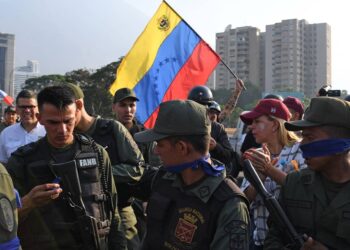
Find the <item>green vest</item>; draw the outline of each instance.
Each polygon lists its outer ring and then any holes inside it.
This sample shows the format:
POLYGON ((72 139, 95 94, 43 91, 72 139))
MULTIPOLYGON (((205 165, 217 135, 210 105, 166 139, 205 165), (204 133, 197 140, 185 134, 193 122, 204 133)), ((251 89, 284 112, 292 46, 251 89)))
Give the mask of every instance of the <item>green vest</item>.
POLYGON ((0 164, 0 245, 13 239, 17 237, 17 228, 18 222, 17 211, 16 198, 12 181, 4 166, 0 164))
POLYGON ((311 237, 332 249, 350 249, 350 182, 345 186, 329 204, 328 204, 324 185, 320 174, 309 169, 304 169, 298 172, 288 175, 285 185, 282 190, 281 196, 281 200, 287 215, 299 234, 306 234, 311 237))

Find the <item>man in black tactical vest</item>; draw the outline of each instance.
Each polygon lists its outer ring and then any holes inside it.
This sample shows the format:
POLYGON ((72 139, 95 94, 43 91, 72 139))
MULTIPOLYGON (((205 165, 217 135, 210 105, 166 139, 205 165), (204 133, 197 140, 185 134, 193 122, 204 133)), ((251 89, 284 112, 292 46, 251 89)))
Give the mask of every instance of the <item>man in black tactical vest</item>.
POLYGON ((136 226, 137 221, 132 207, 131 206, 133 199, 130 195, 128 190, 127 183, 136 183, 140 179, 143 172, 143 168, 142 166, 144 161, 142 155, 135 142, 126 128, 121 123, 114 120, 89 115, 85 109, 84 104, 84 96, 83 92, 79 86, 74 84, 66 84, 75 94, 77 109, 77 122, 75 130, 86 134, 92 137, 96 142, 104 147, 108 153, 111 162, 113 175, 114 175, 118 193, 118 206, 124 229, 124 234, 126 238, 128 250, 138 249, 140 243, 136 226))
POLYGON ((158 116, 153 129, 140 132, 135 134, 135 140, 141 142, 158 141, 154 152, 159 155, 164 166, 159 169, 147 169, 138 185, 130 186, 136 196, 149 201, 147 211, 147 232, 143 244, 143 249, 248 249, 249 226, 248 203, 244 195, 232 181, 225 178, 223 173, 224 167, 209 158, 210 123, 205 106, 189 100, 183 101, 178 100, 161 103, 158 116))
POLYGON ((13 153, 9 160, 7 167, 15 186, 21 195, 23 205, 19 212, 19 236, 23 249, 35 250, 55 249, 92 249, 118 249, 118 239, 115 232, 120 228, 120 219, 116 205, 117 196, 110 161, 106 151, 86 136, 79 134, 73 134, 77 109, 74 94, 69 88, 58 86, 44 88, 38 95, 39 114, 38 119, 45 128, 47 132, 46 136, 36 142, 23 146, 13 153))

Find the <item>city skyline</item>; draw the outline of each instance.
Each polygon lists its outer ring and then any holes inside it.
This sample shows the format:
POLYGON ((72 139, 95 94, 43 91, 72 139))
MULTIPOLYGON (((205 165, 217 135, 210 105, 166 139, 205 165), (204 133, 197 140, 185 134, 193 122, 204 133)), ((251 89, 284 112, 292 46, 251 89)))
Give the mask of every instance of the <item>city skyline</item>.
MULTIPOLYGON (((0 0, 0 32, 16 34, 16 47, 15 56, 16 66, 24 65, 27 59, 31 58, 40 61, 42 74, 57 73, 61 74, 80 68, 97 69, 125 55, 158 7, 161 1, 143 1, 139 0, 119 1, 107 0, 103 2, 91 1, 47 1, 33 0, 29 1, 19 0, 0 0)), ((280 3, 269 0, 262 3, 258 1, 250 1, 246 3, 232 3, 228 0, 212 1, 201 1, 197 0, 183 2, 173 0, 168 3, 215 49, 215 33, 224 31, 225 27, 230 24, 234 27, 248 26, 257 27, 264 32, 266 26, 287 19, 304 19, 312 23, 328 23, 332 29, 332 72, 333 88, 350 90, 346 73, 347 69, 345 61, 350 54, 349 37, 346 31, 346 12, 345 1, 340 1, 336 4, 330 5, 325 1, 309 1, 305 3, 300 0, 280 3)))

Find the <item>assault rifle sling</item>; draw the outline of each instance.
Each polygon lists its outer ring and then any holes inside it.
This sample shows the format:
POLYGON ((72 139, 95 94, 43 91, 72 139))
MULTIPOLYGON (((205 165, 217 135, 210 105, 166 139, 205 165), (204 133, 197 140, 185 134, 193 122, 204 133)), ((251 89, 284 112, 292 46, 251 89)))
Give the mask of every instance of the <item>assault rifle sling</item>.
POLYGON ((56 175, 60 178, 63 184, 63 189, 71 207, 72 207, 77 218, 80 232, 84 245, 84 249, 93 250, 100 250, 100 238, 98 233, 98 229, 97 220, 87 214, 85 206, 82 199, 82 193, 81 188, 76 162, 74 160, 67 162, 63 163, 51 164, 51 168, 56 175))

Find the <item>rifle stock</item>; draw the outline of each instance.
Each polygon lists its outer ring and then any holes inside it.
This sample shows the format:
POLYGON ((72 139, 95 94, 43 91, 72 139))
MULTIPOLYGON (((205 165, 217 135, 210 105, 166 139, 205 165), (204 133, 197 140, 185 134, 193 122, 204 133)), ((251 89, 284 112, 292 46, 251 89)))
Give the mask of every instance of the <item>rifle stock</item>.
POLYGON ((273 220, 277 223, 282 227, 286 229, 289 236, 293 243, 300 247, 305 243, 301 235, 299 235, 295 229, 277 200, 272 194, 268 192, 260 179, 250 160, 246 159, 244 163, 243 171, 246 178, 253 186, 257 192, 259 194, 263 197, 264 203, 270 214, 273 220))

